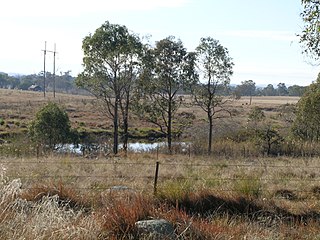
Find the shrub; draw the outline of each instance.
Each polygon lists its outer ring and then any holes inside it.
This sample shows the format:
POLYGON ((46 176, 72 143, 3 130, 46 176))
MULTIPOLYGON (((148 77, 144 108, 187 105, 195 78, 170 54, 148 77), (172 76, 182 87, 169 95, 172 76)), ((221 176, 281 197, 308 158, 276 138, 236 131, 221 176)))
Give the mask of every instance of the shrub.
POLYGON ((75 143, 77 140, 77 132, 71 129, 69 117, 68 117, 67 113, 56 104, 51 102, 50 102, 36 113, 36 118, 30 123, 29 130, 29 135, 31 136, 31 140, 36 143, 44 146, 52 150, 57 148, 60 144, 61 145, 72 142, 75 143))

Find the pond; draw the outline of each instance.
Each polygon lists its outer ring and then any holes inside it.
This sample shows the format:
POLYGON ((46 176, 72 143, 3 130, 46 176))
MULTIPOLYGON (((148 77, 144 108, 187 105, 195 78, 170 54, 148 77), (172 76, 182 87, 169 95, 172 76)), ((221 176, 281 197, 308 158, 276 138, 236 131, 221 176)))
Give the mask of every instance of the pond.
MULTIPOLYGON (((112 146, 106 147, 108 146, 102 146, 98 144, 83 145, 79 144, 77 145, 71 144, 67 144, 59 148, 58 152, 62 153, 66 153, 83 154, 83 150, 85 149, 90 151, 91 152, 97 152, 107 148, 111 148, 112 146)), ((165 142, 155 142, 151 143, 139 142, 132 142, 128 143, 128 151, 139 153, 140 152, 150 152, 164 147, 168 144, 165 142)), ((172 145, 175 146, 179 146, 181 149, 181 151, 186 151, 189 147, 190 143, 182 142, 173 142, 172 145)), ((120 151, 123 147, 122 144, 119 144, 119 147, 120 151)))

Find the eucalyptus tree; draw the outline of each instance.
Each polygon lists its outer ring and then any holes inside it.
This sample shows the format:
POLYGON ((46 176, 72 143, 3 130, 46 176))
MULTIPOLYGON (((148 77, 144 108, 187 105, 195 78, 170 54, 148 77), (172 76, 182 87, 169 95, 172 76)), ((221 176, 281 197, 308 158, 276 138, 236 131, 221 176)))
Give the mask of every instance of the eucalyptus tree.
POLYGON ((172 36, 170 36, 157 42, 154 47, 149 47, 146 51, 144 63, 144 72, 140 80, 140 93, 136 108, 136 112, 147 121, 157 125, 162 133, 164 133, 167 139, 168 151, 172 154, 173 122, 175 114, 183 102, 183 96, 179 92, 188 87, 195 79, 194 71, 195 63, 195 54, 187 52, 181 41, 172 36))
POLYGON ((252 97, 255 93, 256 89, 256 83, 252 80, 246 80, 241 82, 241 85, 238 85, 236 90, 239 91, 240 95, 243 96, 248 96, 250 97, 250 101, 249 103, 251 106, 252 102, 252 97))
POLYGON ((309 86, 304 94, 300 99, 297 105, 296 118, 294 121, 291 129, 294 136, 300 140, 308 141, 313 142, 320 142, 320 115, 319 111, 320 107, 320 76, 319 74, 317 81, 313 83, 309 86))
POLYGON ((319 60, 320 54, 320 1, 318 0, 301 0, 301 2, 303 9, 301 16, 304 23, 301 34, 299 34, 300 40, 300 42, 303 46, 303 51, 310 56, 314 57, 317 60, 319 60))
POLYGON ((76 80, 77 85, 84 88, 103 101, 107 110, 107 114, 113 121, 113 153, 118 154, 119 134, 119 122, 122 123, 124 134, 124 145, 125 151, 127 146, 128 132, 128 118, 131 93, 133 86, 139 72, 139 61, 142 48, 142 44, 140 40, 136 35, 132 33, 123 25, 112 24, 107 21, 100 28, 96 29, 95 34, 90 34, 84 38, 82 47, 84 53, 83 64, 84 70, 79 75, 76 80))
POLYGON ((199 46, 196 48, 198 68, 200 78, 198 84, 193 87, 192 91, 195 102, 206 114, 209 123, 208 146, 208 154, 211 154, 212 149, 213 127, 213 120, 220 117, 216 114, 223 111, 227 111, 224 107, 224 103, 226 103, 226 97, 219 94, 219 89, 227 87, 230 83, 230 77, 233 73, 232 69, 234 65, 227 49, 220 44, 219 41, 209 37, 205 38, 201 38, 199 46))

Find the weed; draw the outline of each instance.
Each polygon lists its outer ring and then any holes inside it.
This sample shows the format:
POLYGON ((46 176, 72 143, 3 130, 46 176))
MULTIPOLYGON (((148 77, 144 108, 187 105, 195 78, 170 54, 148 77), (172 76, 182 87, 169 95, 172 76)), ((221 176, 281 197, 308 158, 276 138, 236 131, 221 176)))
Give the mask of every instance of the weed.
POLYGON ((192 192, 194 186, 193 185, 190 181, 181 179, 183 180, 169 180, 163 183, 159 188, 157 193, 157 197, 161 199, 169 199, 174 201, 179 200, 185 197, 188 193, 192 192))
POLYGON ((235 180, 234 186, 234 190, 238 193, 247 197, 252 198, 258 198, 261 194, 261 190, 262 188, 260 179, 257 178, 252 176, 243 176, 245 177, 235 180))

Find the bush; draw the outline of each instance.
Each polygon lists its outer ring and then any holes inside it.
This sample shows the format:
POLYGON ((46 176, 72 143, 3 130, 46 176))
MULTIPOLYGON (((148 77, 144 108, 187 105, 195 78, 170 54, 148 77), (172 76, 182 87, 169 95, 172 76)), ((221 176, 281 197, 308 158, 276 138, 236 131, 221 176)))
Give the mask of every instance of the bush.
POLYGON ((29 130, 29 134, 32 141, 43 146, 52 150, 55 149, 64 144, 73 142, 73 144, 77 142, 78 135, 76 131, 71 129, 70 121, 68 116, 66 112, 60 108, 57 104, 50 102, 36 113, 36 118, 30 123, 29 130))

